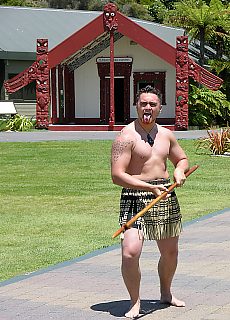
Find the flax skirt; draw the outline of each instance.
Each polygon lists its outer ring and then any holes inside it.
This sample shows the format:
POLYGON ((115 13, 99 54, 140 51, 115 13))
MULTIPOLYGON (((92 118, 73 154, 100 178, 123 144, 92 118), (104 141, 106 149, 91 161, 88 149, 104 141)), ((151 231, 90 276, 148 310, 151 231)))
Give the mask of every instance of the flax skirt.
MULTIPOLYGON (((171 196, 167 199, 160 201, 150 209, 131 226, 137 229, 142 230, 145 240, 159 240, 177 236, 181 233, 182 227, 180 208, 175 191, 171 191, 171 196)), ((123 188, 121 193, 120 206, 120 213, 119 222, 121 226, 131 219, 134 216, 149 204, 155 197, 153 193, 140 190, 136 190, 127 188, 123 188)), ((170 185, 170 179, 159 179, 148 182, 154 184, 162 184, 166 186, 166 187, 170 185)))

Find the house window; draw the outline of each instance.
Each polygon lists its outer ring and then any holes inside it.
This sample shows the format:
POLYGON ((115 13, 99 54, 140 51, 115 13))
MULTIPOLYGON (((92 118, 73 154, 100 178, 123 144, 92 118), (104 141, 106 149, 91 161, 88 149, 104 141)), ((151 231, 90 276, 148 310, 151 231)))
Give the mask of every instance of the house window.
POLYGON ((162 105, 166 105, 165 90, 165 86, 166 72, 134 72, 133 75, 134 94, 133 101, 133 105, 136 105, 136 96, 138 91, 148 85, 150 85, 160 91, 162 95, 162 105))
MULTIPOLYGON (((15 92, 10 94, 9 95, 10 100, 17 101, 36 101, 36 82, 34 81, 15 92)), ((9 79, 10 79, 17 75, 15 74, 9 74, 9 79)))

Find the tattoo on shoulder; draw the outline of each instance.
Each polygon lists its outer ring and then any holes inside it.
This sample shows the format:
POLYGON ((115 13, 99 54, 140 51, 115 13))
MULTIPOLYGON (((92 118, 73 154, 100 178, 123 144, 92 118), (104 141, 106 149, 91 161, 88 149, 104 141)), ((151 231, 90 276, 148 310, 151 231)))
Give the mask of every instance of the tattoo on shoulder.
POLYGON ((130 140, 126 141, 116 141, 113 143, 112 150, 112 161, 117 161, 122 154, 123 152, 127 147, 127 146, 131 144, 133 142, 130 140))

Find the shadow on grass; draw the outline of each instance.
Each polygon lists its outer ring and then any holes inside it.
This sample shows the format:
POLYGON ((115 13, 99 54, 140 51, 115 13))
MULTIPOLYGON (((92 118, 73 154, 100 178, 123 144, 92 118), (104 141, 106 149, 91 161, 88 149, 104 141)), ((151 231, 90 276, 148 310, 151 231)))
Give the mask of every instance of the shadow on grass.
MULTIPOLYGON (((92 305, 91 308, 93 311, 97 311, 110 313, 112 316, 119 317, 124 317, 124 315, 128 310, 130 305, 130 301, 128 300, 121 300, 119 301, 113 301, 92 305)), ((141 309, 139 317, 135 319, 139 319, 158 310, 164 309, 169 307, 171 305, 167 304, 163 304, 158 300, 141 300, 141 309)))

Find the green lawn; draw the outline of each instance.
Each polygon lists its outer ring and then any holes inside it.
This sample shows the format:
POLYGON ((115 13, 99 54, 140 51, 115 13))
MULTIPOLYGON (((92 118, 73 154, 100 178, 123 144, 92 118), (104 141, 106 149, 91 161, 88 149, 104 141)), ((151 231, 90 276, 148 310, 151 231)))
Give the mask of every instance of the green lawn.
MULTIPOLYGON (((6 143, 0 143, 0 165, 1 169, 0 190, 1 215, 0 234, 0 280, 4 280, 19 274, 29 272, 80 256, 91 251, 117 243, 119 239, 112 240, 111 236, 118 228, 118 219, 120 188, 112 184, 110 176, 110 155, 111 141, 76 141, 64 142, 6 143)), ((190 165, 199 164, 200 168, 189 177, 185 186, 177 190, 183 216, 185 221, 219 210, 229 207, 230 182, 229 175, 230 157, 215 157, 205 153, 199 154, 195 152, 194 141, 180 140, 181 144, 190 158, 190 165)), ((170 172, 173 168, 169 164, 170 172)))

